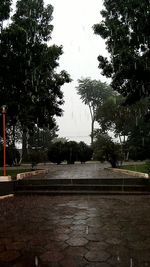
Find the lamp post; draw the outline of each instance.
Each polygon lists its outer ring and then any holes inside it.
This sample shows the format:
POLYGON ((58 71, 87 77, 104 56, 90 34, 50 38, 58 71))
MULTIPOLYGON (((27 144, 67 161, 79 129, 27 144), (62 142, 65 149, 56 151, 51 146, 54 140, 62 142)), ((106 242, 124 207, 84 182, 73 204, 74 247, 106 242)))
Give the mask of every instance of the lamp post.
POLYGON ((2 107, 3 121, 3 171, 5 177, 6 175, 6 107, 4 104, 2 107))

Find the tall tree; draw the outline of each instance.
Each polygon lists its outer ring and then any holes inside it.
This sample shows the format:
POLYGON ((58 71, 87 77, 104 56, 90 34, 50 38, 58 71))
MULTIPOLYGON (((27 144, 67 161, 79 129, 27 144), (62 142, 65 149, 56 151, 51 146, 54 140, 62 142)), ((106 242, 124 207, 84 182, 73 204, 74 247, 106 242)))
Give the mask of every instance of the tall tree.
POLYGON ((99 66, 102 70, 102 74, 112 78, 112 87, 121 94, 126 97, 126 103, 131 104, 141 99, 142 98, 149 97, 150 93, 150 20, 150 2, 147 0, 143 1, 139 0, 120 0, 116 1, 108 0, 104 0, 104 9, 100 12, 102 16, 102 21, 98 24, 94 25, 94 29, 95 33, 101 36, 106 42, 106 47, 110 55, 108 58, 101 55, 98 58, 99 62, 99 66))
POLYGON ((87 78, 83 79, 79 79, 78 81, 77 92, 79 94, 82 101, 84 103, 89 107, 91 118, 91 145, 93 144, 94 132, 94 123, 96 119, 96 115, 97 109, 111 94, 112 96, 112 91, 111 87, 107 85, 107 84, 100 81, 94 80, 89 79, 91 78, 87 78))
POLYGON ((0 47, 0 59, 1 63, 0 70, 0 93, 2 96, 0 100, 0 104, 6 104, 8 108, 8 117, 13 126, 19 121, 22 127, 23 137, 23 154, 26 154, 27 142, 27 134, 34 129, 35 123, 39 128, 46 127, 52 129, 55 125, 53 117, 62 115, 62 110, 60 106, 63 102, 63 94, 60 87, 66 82, 70 82, 69 75, 64 71, 56 72, 56 69, 59 65, 58 61, 63 52, 61 46, 59 47, 55 45, 49 47, 47 43, 51 38, 51 34, 53 29, 52 23, 51 25, 53 8, 51 5, 44 6, 43 0, 26 0, 28 1, 18 0, 16 8, 16 12, 12 19, 12 24, 7 28, 2 31, 0 47))
MULTIPOLYGON (((100 126, 100 130, 96 133, 109 134, 109 131, 113 132, 115 137, 119 138, 122 151, 123 156, 124 154, 124 159, 128 159, 129 155, 134 153, 129 153, 131 150, 130 146, 136 151, 140 150, 143 156, 143 152, 144 146, 148 148, 149 133, 150 125, 146 122, 145 118, 145 114, 147 111, 149 103, 147 99, 142 99, 144 100, 139 101, 130 107, 121 105, 124 100, 123 96, 117 95, 119 96, 111 97, 104 102, 103 105, 98 108, 97 113, 97 120, 100 126), (143 143, 143 137, 145 141, 143 143)), ((138 152, 137 157, 138 159, 138 152)))
POLYGON ((2 29, 3 25, 3 21, 8 19, 9 17, 10 12, 11 0, 0 0, 0 30, 2 29))
POLYGON ((37 150, 40 149, 47 150, 50 145, 53 142, 51 141, 57 137, 56 131, 57 133, 58 129, 58 126, 56 126, 52 129, 50 130, 46 128, 41 129, 35 126, 35 128, 32 135, 32 132, 30 136, 29 135, 28 144, 29 148, 36 148, 37 150))

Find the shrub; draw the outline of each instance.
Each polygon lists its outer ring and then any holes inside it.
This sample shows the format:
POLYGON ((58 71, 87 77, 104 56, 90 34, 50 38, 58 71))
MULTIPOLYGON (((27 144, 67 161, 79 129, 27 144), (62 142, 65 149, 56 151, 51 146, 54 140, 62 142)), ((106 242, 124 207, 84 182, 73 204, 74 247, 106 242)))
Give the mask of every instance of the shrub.
POLYGON ((67 162, 67 164, 74 164, 76 160, 77 162, 78 158, 78 146, 77 142, 73 141, 70 141, 66 143, 65 150, 65 158, 67 162))
POLYGON ((53 162, 54 163, 61 164, 61 161, 62 163, 65 159, 65 149, 66 143, 64 143, 60 141, 53 143, 49 146, 48 151, 48 157, 49 161, 53 162))
POLYGON ((87 161, 91 160, 93 152, 93 151, 90 146, 89 146, 83 142, 80 142, 78 145, 78 159, 81 163, 85 163, 87 161))
POLYGON ((115 168, 119 166, 119 161, 123 160, 122 159, 121 147, 120 144, 116 143, 113 142, 111 138, 107 135, 100 134, 97 136, 97 140, 95 141, 93 146, 94 150, 94 159, 102 161, 107 161, 111 164, 112 168, 115 168))
POLYGON ((36 165, 42 161, 42 155, 41 151, 40 151, 36 149, 32 150, 30 150, 28 154, 28 160, 31 164, 32 168, 32 171, 36 166, 36 165))
MULTIPOLYGON (((19 151, 14 147, 12 146, 10 146, 6 148, 6 164, 8 164, 10 166, 18 165, 20 162, 20 157, 21 159, 19 151)), ((0 166, 3 166, 3 147, 1 144, 0 149, 0 166)))

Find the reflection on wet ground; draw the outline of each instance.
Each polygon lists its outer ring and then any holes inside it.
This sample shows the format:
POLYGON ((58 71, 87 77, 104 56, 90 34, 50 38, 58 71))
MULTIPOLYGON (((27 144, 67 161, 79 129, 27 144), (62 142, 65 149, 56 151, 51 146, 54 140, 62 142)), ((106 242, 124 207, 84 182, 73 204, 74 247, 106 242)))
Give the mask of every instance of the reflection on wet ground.
POLYGON ((0 199, 0 267, 27 267, 38 266, 47 267, 51 266, 56 267, 72 267, 76 266, 91 267, 107 267, 111 266, 132 267, 139 267, 150 266, 150 200, 149 196, 52 196, 21 196, 0 199))
MULTIPOLYGON (((106 163, 89 163, 83 164, 77 163, 72 165, 63 164, 59 165, 53 164, 48 164, 44 166, 40 166, 43 168, 44 167, 48 169, 49 171, 49 173, 43 178, 48 179, 54 178, 65 179, 70 178, 75 179, 82 178, 80 179, 89 178, 125 178, 132 177, 126 174, 116 173, 106 169, 106 168, 110 167, 110 165, 106 163)), ((37 177, 31 177, 36 179, 38 178, 40 179, 43 177, 39 176, 40 177, 36 176, 37 177)))

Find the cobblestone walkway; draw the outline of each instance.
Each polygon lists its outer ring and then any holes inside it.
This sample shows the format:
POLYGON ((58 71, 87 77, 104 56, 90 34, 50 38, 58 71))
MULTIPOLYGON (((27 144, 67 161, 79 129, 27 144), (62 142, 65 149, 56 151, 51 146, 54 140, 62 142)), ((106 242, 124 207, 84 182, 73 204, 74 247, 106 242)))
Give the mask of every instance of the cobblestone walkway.
POLYGON ((150 266, 150 200, 149 196, 61 196, 30 196, 20 196, 18 197, 12 197, 4 199, 0 199, 0 267, 31 267, 35 266, 46 267, 120 267, 143 267, 150 266))

